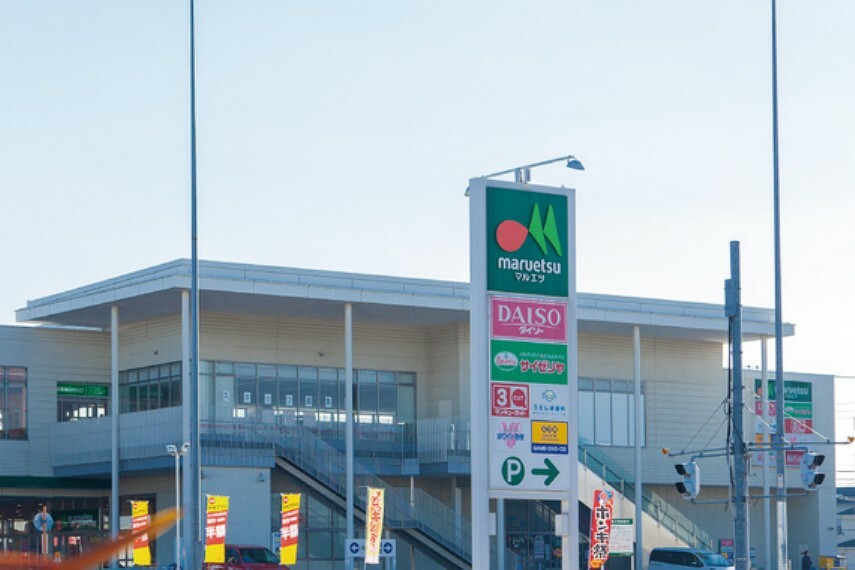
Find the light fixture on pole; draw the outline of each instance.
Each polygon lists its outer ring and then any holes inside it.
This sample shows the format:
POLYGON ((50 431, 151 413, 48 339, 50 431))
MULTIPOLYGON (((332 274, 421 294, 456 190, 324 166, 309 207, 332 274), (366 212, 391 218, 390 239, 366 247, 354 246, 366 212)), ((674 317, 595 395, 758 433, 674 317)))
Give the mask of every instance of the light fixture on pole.
POLYGON ((522 183, 530 183, 530 172, 532 168, 550 164, 562 161, 566 161, 566 167, 575 170, 585 170, 584 166, 574 155, 567 155, 548 160, 521 166, 490 174, 483 176, 486 178, 490 178, 514 172, 515 178, 515 182, 522 183))
MULTIPOLYGON (((528 184, 530 180, 531 169, 537 167, 555 163, 557 162, 566 161, 566 168, 583 171, 586 170, 584 166, 574 155, 567 155, 551 159, 525 165, 493 173, 481 176, 484 178, 492 178, 507 174, 514 173, 515 178, 515 182, 528 184)), ((468 187, 464 195, 469 196, 468 187)))
MULTIPOLYGON (((180 458, 188 452, 190 448, 190 442, 184 442, 179 449, 176 445, 169 444, 166 447, 168 454, 174 456, 175 460, 175 480, 176 502, 176 509, 180 512, 181 505, 180 484, 180 458)), ((181 525, 177 524, 175 528, 176 535, 175 542, 175 570, 181 570, 181 525)))

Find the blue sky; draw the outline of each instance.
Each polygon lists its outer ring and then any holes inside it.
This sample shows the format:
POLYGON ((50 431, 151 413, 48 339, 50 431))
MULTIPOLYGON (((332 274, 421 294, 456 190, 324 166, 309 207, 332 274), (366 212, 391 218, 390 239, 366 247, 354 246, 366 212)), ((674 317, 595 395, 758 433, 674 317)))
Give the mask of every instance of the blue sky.
MULTIPOLYGON (((744 303, 773 306, 770 2, 725 0, 519 2, 496 0, 327 1, 197 0, 200 256, 209 259, 456 280, 468 280, 468 205, 463 193, 470 177, 573 152, 587 165, 584 173, 548 166, 533 172, 533 182, 578 188, 578 282, 580 291, 720 303, 729 269, 729 241, 741 240, 744 303)), ((189 254, 188 48, 187 3, 174 0, 0 0, 0 179, 5 279, 0 280, 0 322, 14 322, 14 310, 35 298, 189 254)), ((855 4, 849 0, 805 2, 779 0, 779 68, 784 318, 796 324, 797 337, 784 343, 786 369, 855 376, 853 221, 855 217, 855 66, 855 4)), ((759 365, 758 350, 751 348, 745 361, 759 365)))

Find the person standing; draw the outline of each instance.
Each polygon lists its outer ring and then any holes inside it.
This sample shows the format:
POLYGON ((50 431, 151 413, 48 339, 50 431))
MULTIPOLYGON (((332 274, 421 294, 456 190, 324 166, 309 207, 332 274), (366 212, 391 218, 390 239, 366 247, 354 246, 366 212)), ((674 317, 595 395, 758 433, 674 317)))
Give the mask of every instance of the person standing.
POLYGON ((812 570, 812 562, 808 550, 804 550, 801 565, 801 570, 812 570))

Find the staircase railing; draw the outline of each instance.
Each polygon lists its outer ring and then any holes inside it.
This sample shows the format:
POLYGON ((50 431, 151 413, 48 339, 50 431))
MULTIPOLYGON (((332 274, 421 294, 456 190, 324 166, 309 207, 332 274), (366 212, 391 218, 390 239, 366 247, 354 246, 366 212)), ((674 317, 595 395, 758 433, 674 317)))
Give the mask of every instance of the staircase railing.
MULTIPOLYGON (((346 469, 344 453, 318 436, 310 429, 297 423, 285 426, 242 422, 220 423, 208 425, 205 431, 207 439, 231 446, 237 439, 249 442, 265 441, 274 447, 277 453, 317 479, 339 494, 345 496, 346 469)), ((356 461, 355 474, 359 485, 386 488, 387 500, 385 510, 387 523, 393 528, 415 528, 461 557, 471 559, 470 522, 421 489, 406 489, 391 487, 373 474, 371 469, 356 461)), ((657 494, 647 491, 642 498, 642 510, 682 541, 695 548, 711 548, 712 542, 709 535, 657 494)), ((632 475, 613 464, 601 449, 579 444, 579 462, 632 502, 636 502, 636 489, 632 475)), ((469 422, 451 422, 458 427, 451 430, 436 425, 439 432, 447 434, 437 440, 436 448, 448 446, 445 451, 431 454, 420 439, 424 432, 420 425, 418 456, 423 461, 423 455, 434 460, 450 460, 451 456, 469 459, 469 422)), ((363 492, 355 497, 356 504, 362 508, 365 501, 363 492)))
MULTIPOLYGON (((692 547, 712 549, 712 542, 708 534, 656 493, 650 492, 642 494, 642 510, 681 540, 692 547)), ((635 503, 637 494, 633 476, 620 468, 607 464, 610 458, 598 448, 585 446, 580 443, 579 448, 579 461, 629 500, 635 503)))
MULTIPOLYGON (((470 424, 467 419, 447 417, 418 420, 418 458, 423 463, 451 461, 455 458, 468 458, 471 447, 470 424)), ((645 491, 642 500, 642 510, 682 541, 696 548, 712 548, 712 541, 708 534, 656 493, 645 491)), ((632 502, 636 501, 635 477, 626 471, 614 466, 612 461, 602 449, 592 446, 587 446, 580 442, 579 447, 579 461, 632 502)))
MULTIPOLYGON (((204 434, 207 445, 228 447, 237 444, 263 441, 273 446, 275 452, 343 497, 346 491, 346 458, 342 452, 315 435, 312 431, 299 424, 290 424, 286 427, 266 424, 236 422, 218 423, 205 426, 204 434)), ((384 488, 386 492, 384 518, 389 528, 408 528, 417 529, 450 551, 467 560, 471 559, 471 538, 469 522, 442 503, 420 489, 405 489, 392 487, 372 474, 371 469, 357 462, 353 465, 358 487, 370 487, 384 488)), ((365 493, 357 493, 354 499, 356 506, 365 508, 365 493)))

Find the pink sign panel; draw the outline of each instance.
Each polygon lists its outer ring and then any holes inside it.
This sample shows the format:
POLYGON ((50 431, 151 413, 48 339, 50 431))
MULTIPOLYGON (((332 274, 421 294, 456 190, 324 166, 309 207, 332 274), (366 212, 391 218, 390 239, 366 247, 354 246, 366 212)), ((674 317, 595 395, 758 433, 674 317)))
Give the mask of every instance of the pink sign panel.
POLYGON ((491 334, 493 338, 504 338, 561 342, 567 342, 567 325, 566 321, 567 309, 567 303, 560 302, 537 301, 514 298, 491 297, 491 334))

